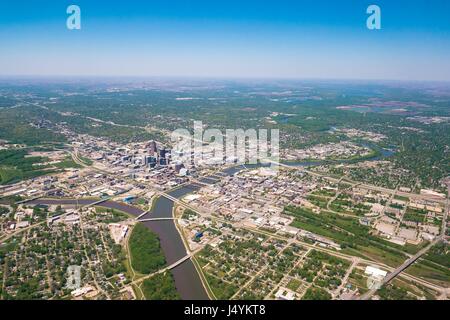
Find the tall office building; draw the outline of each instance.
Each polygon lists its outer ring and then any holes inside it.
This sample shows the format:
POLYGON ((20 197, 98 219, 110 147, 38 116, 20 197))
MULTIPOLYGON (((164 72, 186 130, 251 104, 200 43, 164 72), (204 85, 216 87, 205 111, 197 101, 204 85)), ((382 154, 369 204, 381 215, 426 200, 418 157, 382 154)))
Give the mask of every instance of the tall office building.
POLYGON ((150 141, 147 145, 149 153, 150 156, 154 156, 157 152, 157 150, 158 152, 156 143, 153 139, 152 141, 150 141))
POLYGON ((157 158, 152 156, 148 156, 150 157, 147 157, 147 164, 150 168, 154 168, 157 164, 157 158))
POLYGON ((165 148, 163 148, 158 151, 159 158, 164 158, 164 159, 166 158, 166 154, 167 152, 165 148))

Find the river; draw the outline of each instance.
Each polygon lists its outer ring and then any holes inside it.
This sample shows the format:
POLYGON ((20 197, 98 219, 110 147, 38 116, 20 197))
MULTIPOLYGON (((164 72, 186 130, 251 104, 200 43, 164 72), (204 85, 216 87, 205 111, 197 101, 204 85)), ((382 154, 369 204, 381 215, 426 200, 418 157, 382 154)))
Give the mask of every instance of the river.
MULTIPOLYGON (((147 221, 142 223, 158 235, 168 266, 181 259, 187 255, 187 251, 173 220, 165 221, 147 221)), ((187 300, 207 300, 208 296, 203 286, 198 273, 190 259, 171 270, 174 278, 176 287, 182 299, 187 300)), ((173 201, 161 196, 155 202, 152 212, 142 218, 168 218, 172 217, 173 201)), ((61 205, 77 205, 84 206, 96 202, 96 200, 80 199, 81 200, 57 199, 39 199, 28 202, 30 204, 61 205)), ((145 212, 138 208, 123 203, 111 201, 106 201, 97 206, 123 211, 136 217, 145 212)), ((180 198, 198 189, 198 187, 187 185, 168 193, 173 197, 180 198)))
MULTIPOLYGON (((158 235, 168 266, 181 259, 187 255, 187 251, 173 220, 165 221, 147 221, 142 223, 147 227, 158 235)), ((176 287, 182 299, 187 300, 207 300, 208 296, 196 268, 191 260, 187 260, 171 270, 174 278, 176 287)), ((172 218, 174 204, 173 201, 163 197, 159 197, 155 202, 152 211, 142 218, 172 218)), ((97 200, 91 200, 45 199, 40 199, 29 202, 31 204, 64 205, 75 205, 77 204, 82 206, 94 203, 97 200)), ((111 201, 106 201, 98 205, 99 206, 119 210, 137 217, 145 212, 138 208, 123 203, 111 201)), ((199 189, 197 185, 187 185, 169 192, 169 195, 179 199, 199 189)), ((230 176, 242 170, 243 166, 236 166, 222 170, 222 174, 230 176)), ((314 162, 304 161, 305 162, 288 163, 292 166, 307 166, 320 165, 327 161, 314 162)), ((388 150, 381 149, 381 155, 365 160, 378 160, 378 159, 392 156, 394 153, 388 150)), ((213 183, 218 180, 213 177, 199 179, 204 183, 213 183)), ((257 165, 248 165, 245 167, 252 168, 257 167, 257 165)))

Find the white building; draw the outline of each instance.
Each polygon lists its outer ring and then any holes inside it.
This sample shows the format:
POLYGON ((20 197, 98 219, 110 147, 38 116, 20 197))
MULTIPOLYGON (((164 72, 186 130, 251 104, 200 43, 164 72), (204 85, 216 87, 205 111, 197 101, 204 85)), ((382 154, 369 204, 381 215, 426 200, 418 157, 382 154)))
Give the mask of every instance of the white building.
POLYGON ((367 266, 365 270, 365 274, 369 276, 371 276, 381 281, 381 280, 385 278, 387 274, 387 272, 376 267, 371 266, 367 266))

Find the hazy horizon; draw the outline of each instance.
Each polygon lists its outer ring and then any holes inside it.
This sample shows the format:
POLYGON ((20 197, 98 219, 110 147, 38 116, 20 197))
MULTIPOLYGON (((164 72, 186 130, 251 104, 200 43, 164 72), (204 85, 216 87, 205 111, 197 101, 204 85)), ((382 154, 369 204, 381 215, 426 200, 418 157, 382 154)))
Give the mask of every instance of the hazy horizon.
POLYGON ((0 39, 2 46, 0 53, 0 76, 49 77, 146 77, 252 79, 414 81, 450 81, 450 22, 446 15, 450 10, 450 2, 442 0, 428 1, 420 0, 412 1, 400 0, 395 2, 383 0, 372 1, 346 0, 334 2, 324 0, 314 1, 229 1, 222 3, 199 0, 191 2, 176 0, 170 2, 157 0, 147 2, 91 1, 83 0, 72 2, 46 0, 33 2, 20 0, 13 3, 0 3, 0 39), (380 5, 382 12, 382 30, 368 30, 366 26, 366 9, 371 4, 380 5), (66 25, 66 9, 71 3, 81 7, 81 30, 67 30, 66 25))

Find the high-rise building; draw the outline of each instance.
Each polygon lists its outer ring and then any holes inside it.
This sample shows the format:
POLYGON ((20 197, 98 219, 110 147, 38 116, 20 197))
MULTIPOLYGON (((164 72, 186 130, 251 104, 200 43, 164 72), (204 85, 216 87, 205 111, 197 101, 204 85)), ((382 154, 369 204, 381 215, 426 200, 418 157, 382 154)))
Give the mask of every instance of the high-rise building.
POLYGON ((166 166, 168 163, 166 158, 159 158, 159 165, 164 166, 166 166))
POLYGON ((156 166, 157 162, 157 158, 155 157, 150 156, 148 157, 147 158, 147 164, 150 168, 154 168, 156 166))
POLYGON ((156 143, 153 139, 152 141, 150 141, 147 145, 149 153, 150 156, 154 156, 157 152, 157 150, 158 152, 156 143))
POLYGON ((164 159, 166 158, 166 154, 167 152, 165 148, 161 148, 163 149, 160 149, 158 153, 159 157, 160 158, 164 158, 164 159))

